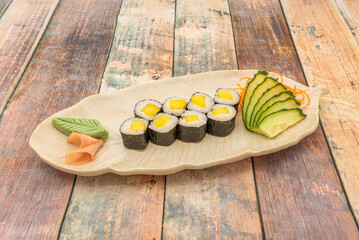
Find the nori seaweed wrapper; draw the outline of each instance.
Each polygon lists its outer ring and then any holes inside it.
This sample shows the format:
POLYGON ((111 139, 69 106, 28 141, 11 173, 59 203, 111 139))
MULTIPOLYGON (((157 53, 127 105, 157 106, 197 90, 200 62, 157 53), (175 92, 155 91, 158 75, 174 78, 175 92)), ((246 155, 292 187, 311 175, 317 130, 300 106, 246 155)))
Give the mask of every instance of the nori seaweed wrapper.
POLYGON ((152 142, 157 145, 166 146, 168 146, 175 142, 177 138, 177 126, 176 126, 168 132, 164 133, 157 132, 149 128, 149 135, 151 142, 152 142))
POLYGON ((179 125, 179 131, 178 135, 180 140, 184 142, 198 142, 202 140, 205 136, 206 134, 207 126, 205 123, 203 126, 197 127, 191 127, 179 125))
POLYGON ((239 101, 237 104, 231 105, 230 106, 234 107, 237 112, 239 111, 238 107, 239 109, 239 101))
POLYGON ((235 126, 235 117, 232 118, 232 119, 225 121, 218 121, 208 118, 207 132, 212 135, 222 137, 229 135, 233 130, 235 126))
POLYGON ((133 149, 137 149, 139 150, 144 149, 147 147, 149 139, 147 130, 145 130, 143 134, 137 135, 133 135, 125 134, 121 132, 122 140, 123 138, 123 143, 126 148, 133 149))

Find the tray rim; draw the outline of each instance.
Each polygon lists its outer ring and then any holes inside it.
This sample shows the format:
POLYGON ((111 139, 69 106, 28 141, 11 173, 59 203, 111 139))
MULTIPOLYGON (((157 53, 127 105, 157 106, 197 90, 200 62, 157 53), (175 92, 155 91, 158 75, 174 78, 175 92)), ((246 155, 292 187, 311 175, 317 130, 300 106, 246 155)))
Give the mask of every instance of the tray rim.
MULTIPOLYGON (((81 176, 96 176, 108 173, 113 173, 119 175, 169 175, 184 170, 194 170, 203 169, 219 165, 221 165, 238 161, 251 157, 261 156, 280 151, 296 144, 305 137, 313 133, 317 128, 319 124, 319 107, 317 106, 317 111, 315 114, 315 124, 313 124, 311 128, 298 134, 294 140, 290 142, 285 142, 277 147, 265 150, 254 151, 248 150, 239 154, 229 156, 225 158, 216 159, 206 162, 207 163, 195 164, 184 163, 168 168, 135 168, 119 171, 109 166, 98 169, 86 170, 75 170, 64 168, 53 163, 36 150, 36 149, 32 144, 36 132, 39 131, 39 126, 44 122, 53 117, 53 114, 41 122, 35 129, 31 135, 28 145, 37 155, 40 159, 52 167, 56 169, 64 172, 81 176)), ((122 89, 112 89, 107 92, 95 94, 85 97, 75 104, 67 108, 62 109, 54 114, 73 108, 75 108, 82 102, 100 95, 109 95, 121 93, 131 90, 133 88, 140 86, 149 86, 156 85, 158 81, 152 81, 136 85, 135 85, 122 89)), ((259 70, 251 69, 247 69, 243 70, 225 70, 206 72, 170 78, 163 79, 159 81, 174 81, 177 79, 191 76, 195 76, 213 73, 222 73, 234 72, 238 75, 242 71, 246 72, 251 71, 255 72, 259 70)), ((329 91, 326 86, 320 85, 313 88, 304 85, 298 82, 295 83, 307 89, 309 89, 321 91, 318 101, 319 101, 321 95, 328 93, 329 91)), ((295 82, 294 80, 287 78, 283 76, 284 79, 288 79, 295 82)), ((315 104, 318 106, 319 102, 315 104)))

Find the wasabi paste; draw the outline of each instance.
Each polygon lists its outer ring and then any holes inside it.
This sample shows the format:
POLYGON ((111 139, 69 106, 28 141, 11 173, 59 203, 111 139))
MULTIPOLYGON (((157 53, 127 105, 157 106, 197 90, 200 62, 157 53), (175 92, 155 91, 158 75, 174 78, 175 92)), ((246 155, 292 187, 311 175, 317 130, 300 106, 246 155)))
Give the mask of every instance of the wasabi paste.
POLYGON ((108 131, 101 125, 99 121, 95 119, 80 118, 58 117, 57 117, 52 119, 52 126, 67 136, 68 136, 73 132, 81 133, 98 139, 104 139, 105 141, 108 139, 109 135, 108 131))

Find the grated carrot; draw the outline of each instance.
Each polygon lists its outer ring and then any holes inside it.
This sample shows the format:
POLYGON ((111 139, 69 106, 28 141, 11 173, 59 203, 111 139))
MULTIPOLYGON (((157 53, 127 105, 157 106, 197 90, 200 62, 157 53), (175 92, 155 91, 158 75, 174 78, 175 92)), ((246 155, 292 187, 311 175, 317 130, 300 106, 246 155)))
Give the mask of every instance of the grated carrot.
MULTIPOLYGON (((297 101, 302 104, 305 100, 306 99, 308 99, 307 103, 303 106, 300 107, 303 109, 309 105, 311 101, 309 96, 306 92, 310 89, 303 90, 301 89, 297 89, 296 84, 293 88, 283 83, 283 78, 281 74, 277 72, 273 72, 280 76, 280 83, 284 85, 287 89, 291 91, 296 98, 297 101)), ((246 91, 248 83, 252 78, 248 77, 244 77, 239 80, 239 82, 240 82, 245 79, 248 79, 243 87, 238 82, 237 85, 239 87, 235 88, 233 89, 235 90, 239 90, 240 96, 240 103, 241 107, 243 105, 243 101, 244 95, 246 91)))
POLYGON ((283 84, 286 88, 290 90, 296 98, 296 100, 300 103, 302 103, 306 100, 304 99, 308 99, 307 103, 303 106, 300 107, 303 109, 309 105, 311 101, 309 95, 308 96, 307 92, 309 89, 306 90, 298 89, 295 84, 295 86, 293 88, 287 85, 283 84))
POLYGON ((234 88, 233 90, 239 90, 240 96, 240 103, 239 103, 241 107, 243 105, 243 101, 244 95, 245 94, 248 83, 252 78, 248 77, 244 77, 239 80, 240 82, 245 79, 247 79, 246 83, 245 84, 243 88, 238 82, 237 84, 238 88, 234 88))
POLYGON ((281 74, 275 71, 272 72, 275 73, 280 76, 281 80, 280 79, 280 83, 283 83, 283 78, 281 74))

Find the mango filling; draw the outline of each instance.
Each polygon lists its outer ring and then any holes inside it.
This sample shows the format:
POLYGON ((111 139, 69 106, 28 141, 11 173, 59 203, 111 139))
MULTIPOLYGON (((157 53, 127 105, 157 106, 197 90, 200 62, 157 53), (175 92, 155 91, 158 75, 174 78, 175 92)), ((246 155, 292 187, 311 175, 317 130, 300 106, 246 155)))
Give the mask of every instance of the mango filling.
POLYGON ((138 120, 133 120, 131 123, 131 127, 130 127, 132 131, 144 131, 145 129, 145 125, 144 121, 138 120))
POLYGON ((205 101, 205 97, 201 95, 197 95, 199 96, 192 96, 191 99, 191 103, 203 108, 207 107, 206 106, 205 101))
POLYGON ((229 114, 229 112, 227 108, 219 108, 212 110, 212 114, 213 116, 221 114, 229 114))
POLYGON ((219 98, 225 99, 228 100, 233 100, 233 98, 231 92, 228 90, 224 90, 222 91, 218 91, 217 93, 219 98))
POLYGON ((153 124, 154 125, 158 127, 162 127, 168 122, 172 119, 171 118, 167 116, 163 115, 162 115, 158 117, 152 122, 153 124))
POLYGON ((152 104, 148 104, 142 109, 142 113, 143 111, 147 116, 152 117, 156 115, 160 110, 161 109, 156 106, 152 104))
POLYGON ((170 109, 184 109, 186 104, 186 101, 183 99, 172 99, 174 100, 170 100, 170 109))
POLYGON ((186 122, 199 121, 198 116, 185 116, 183 117, 182 117, 186 122))

